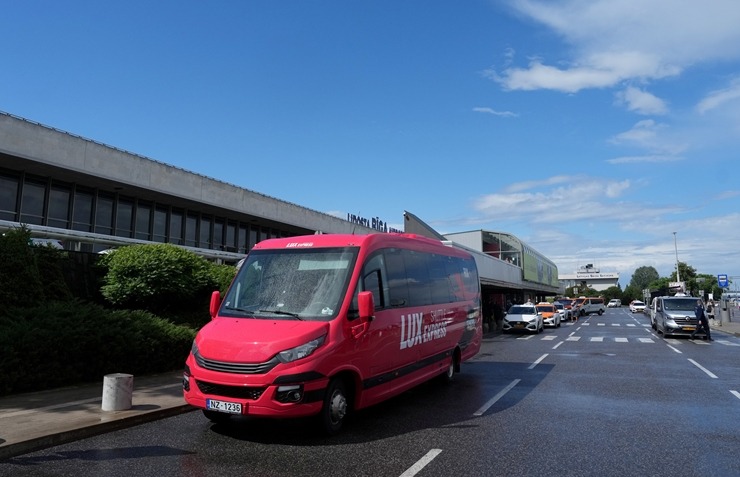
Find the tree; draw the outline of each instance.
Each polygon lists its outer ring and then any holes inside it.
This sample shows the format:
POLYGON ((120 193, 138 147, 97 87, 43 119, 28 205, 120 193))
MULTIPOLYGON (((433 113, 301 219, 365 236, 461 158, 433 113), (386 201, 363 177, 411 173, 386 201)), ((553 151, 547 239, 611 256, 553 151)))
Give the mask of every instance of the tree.
POLYGON ((637 268, 633 274, 628 288, 632 288, 640 291, 640 297, 643 290, 650 287, 650 284, 660 278, 658 271, 653 266, 643 266, 638 268, 637 268))

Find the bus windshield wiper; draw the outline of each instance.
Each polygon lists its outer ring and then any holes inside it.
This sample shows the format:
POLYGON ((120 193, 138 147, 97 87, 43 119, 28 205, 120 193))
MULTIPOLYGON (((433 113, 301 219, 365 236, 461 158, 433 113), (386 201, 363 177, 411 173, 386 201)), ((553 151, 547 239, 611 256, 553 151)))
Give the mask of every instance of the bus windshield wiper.
POLYGON ((275 309, 261 309, 256 311, 263 313, 269 313, 289 316, 302 320, 302 318, 300 318, 299 314, 291 312, 275 309))

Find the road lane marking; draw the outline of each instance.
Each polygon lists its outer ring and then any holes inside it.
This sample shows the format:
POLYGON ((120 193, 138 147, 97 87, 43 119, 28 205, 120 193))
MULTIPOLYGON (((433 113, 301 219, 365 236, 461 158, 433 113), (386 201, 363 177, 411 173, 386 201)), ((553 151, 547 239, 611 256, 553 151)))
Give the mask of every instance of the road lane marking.
POLYGON ((651 338, 638 338, 640 342, 645 343, 654 343, 654 340, 651 338))
POLYGON ((419 472, 443 451, 440 449, 432 449, 423 457, 419 460, 412 466, 403 473, 400 477, 412 477, 419 473, 419 472))
POLYGON ((592 337, 590 340, 590 341, 595 342, 603 342, 604 337, 592 337))
POLYGON ((682 352, 676 348, 670 345, 667 345, 668 347, 674 351, 679 354, 682 354, 682 352))
POLYGON ((532 369, 548 356, 548 354, 544 354, 533 363, 528 369, 532 369))
POLYGON ((740 344, 731 342, 727 340, 715 340, 716 343, 728 346, 740 346, 740 344))
POLYGON ((604 323, 598 323, 597 326, 606 326, 606 324, 604 323))
POLYGON ((566 341, 579 341, 581 337, 577 336, 570 336, 566 338, 566 341))
POLYGON ((615 340, 617 342, 628 342, 628 338, 620 337, 616 337, 615 340))
POLYGON ((483 415, 487 410, 507 393, 517 385, 522 379, 515 379, 505 388, 497 394, 490 400, 486 403, 477 411, 472 415, 478 417, 483 415))
POLYGON ((734 395, 739 399, 740 399, 740 392, 739 392, 735 390, 731 390, 730 392, 734 395))
POLYGON ((626 324, 627 327, 634 327, 637 325, 635 324, 626 324))
POLYGON ((621 325, 622 324, 613 323, 612 326, 615 327, 620 327, 621 325))
POLYGON ((715 379, 719 378, 718 377, 702 366, 692 359, 688 358, 690 359, 687 360, 703 371, 710 377, 715 379))
POLYGON ((528 335, 526 336, 519 337, 516 339, 521 340, 527 340, 532 339, 534 335, 528 335))
POLYGON ((557 336, 553 335, 549 335, 545 336, 541 339, 546 341, 549 340, 553 340, 557 339, 557 336))
POLYGON ((563 341, 561 341, 555 345, 552 349, 556 349, 565 342, 563 341))

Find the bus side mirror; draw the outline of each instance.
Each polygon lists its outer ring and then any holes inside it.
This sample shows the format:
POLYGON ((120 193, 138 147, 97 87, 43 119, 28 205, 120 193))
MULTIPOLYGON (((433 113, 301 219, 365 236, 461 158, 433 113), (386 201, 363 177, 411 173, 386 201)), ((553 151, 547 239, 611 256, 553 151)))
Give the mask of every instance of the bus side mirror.
POLYGON ((212 319, 216 317, 219 308, 221 303, 221 296, 220 291, 216 290, 212 292, 209 310, 211 318, 212 319))
POLYGON ((368 291, 363 291, 358 293, 358 300, 359 316, 362 321, 365 322, 371 321, 374 317, 374 300, 372 292, 368 291))

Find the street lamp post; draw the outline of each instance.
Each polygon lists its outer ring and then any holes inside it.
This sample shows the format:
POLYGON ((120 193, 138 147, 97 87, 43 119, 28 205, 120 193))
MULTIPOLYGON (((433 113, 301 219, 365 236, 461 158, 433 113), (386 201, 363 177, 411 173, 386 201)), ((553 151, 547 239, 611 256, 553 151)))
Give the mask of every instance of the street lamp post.
POLYGON ((680 283, 679 264, 677 249, 677 241, 676 236, 677 232, 673 232, 674 238, 674 244, 676 260, 676 268, 677 282, 680 283))

